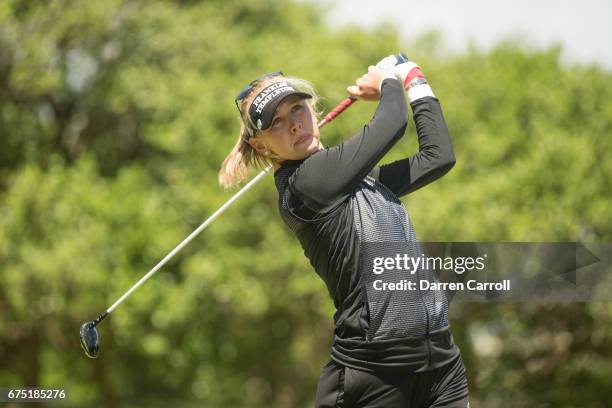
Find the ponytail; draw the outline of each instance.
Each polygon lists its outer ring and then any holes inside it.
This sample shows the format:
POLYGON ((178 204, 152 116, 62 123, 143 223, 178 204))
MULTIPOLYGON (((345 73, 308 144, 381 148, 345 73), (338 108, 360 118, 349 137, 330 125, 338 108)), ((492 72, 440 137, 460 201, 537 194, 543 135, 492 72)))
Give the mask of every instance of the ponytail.
POLYGON ((272 163, 271 159, 264 156, 253 148, 248 142, 250 135, 244 124, 242 124, 239 138, 231 151, 222 163, 218 178, 221 185, 226 189, 233 187, 243 181, 247 176, 249 167, 251 166, 263 168, 272 163))

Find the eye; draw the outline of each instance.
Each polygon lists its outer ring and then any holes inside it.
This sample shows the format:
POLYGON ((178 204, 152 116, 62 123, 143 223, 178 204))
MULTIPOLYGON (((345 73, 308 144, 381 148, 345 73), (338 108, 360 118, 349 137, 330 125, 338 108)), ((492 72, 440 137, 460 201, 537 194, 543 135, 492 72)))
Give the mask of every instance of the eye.
POLYGON ((292 107, 292 112, 296 113, 301 111, 303 109, 303 105, 301 104, 297 104, 292 107))
POLYGON ((282 121, 283 120, 279 117, 277 117, 273 119, 271 126, 274 127, 278 126, 282 121))

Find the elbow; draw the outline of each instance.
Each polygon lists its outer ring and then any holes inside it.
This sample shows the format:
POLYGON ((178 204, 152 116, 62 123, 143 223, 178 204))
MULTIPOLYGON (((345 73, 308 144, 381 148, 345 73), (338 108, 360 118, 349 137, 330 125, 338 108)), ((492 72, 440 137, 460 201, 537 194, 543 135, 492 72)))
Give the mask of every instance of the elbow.
POLYGON ((445 174, 453 168, 456 163, 456 158, 452 150, 445 154, 440 156, 436 163, 436 167, 440 174, 445 174))
POLYGON ((456 158, 452 150, 448 152, 448 153, 442 162, 442 166, 449 169, 450 170, 456 163, 456 158))

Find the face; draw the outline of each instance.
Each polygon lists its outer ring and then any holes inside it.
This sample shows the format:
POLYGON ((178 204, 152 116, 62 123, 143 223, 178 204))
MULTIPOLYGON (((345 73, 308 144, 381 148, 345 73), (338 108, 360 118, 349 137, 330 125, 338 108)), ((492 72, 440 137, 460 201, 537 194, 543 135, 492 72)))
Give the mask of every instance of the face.
POLYGON ((274 155, 283 160, 301 160, 322 149, 322 146, 314 112, 306 100, 296 95, 291 95, 284 99, 277 108, 270 127, 257 133, 256 137, 249 139, 251 146, 259 152, 265 155, 274 155))

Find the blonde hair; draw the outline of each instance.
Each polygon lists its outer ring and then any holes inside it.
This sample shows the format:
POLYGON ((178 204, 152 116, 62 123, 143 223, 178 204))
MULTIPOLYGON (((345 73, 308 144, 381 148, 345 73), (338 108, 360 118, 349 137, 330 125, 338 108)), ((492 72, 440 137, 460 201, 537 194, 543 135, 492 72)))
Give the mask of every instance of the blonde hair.
POLYGON ((251 91, 240 103, 240 111, 242 112, 240 132, 237 140, 231 151, 222 163, 218 176, 219 182, 224 188, 228 189, 242 182, 247 176, 249 167, 265 168, 270 164, 276 167, 283 161, 278 157, 273 155, 264 155, 253 148, 248 142, 251 137, 257 137, 257 132, 248 113, 248 108, 253 100, 260 90, 276 82, 286 81, 297 90, 310 94, 313 97, 307 101, 316 116, 320 114, 317 110, 318 97, 312 85, 307 81, 299 78, 280 76, 263 78, 255 82, 251 91))

